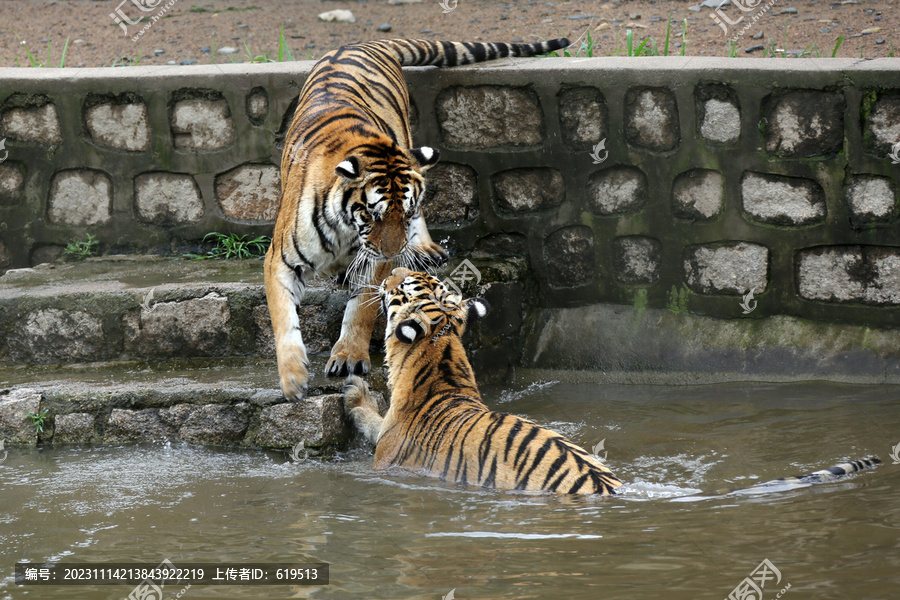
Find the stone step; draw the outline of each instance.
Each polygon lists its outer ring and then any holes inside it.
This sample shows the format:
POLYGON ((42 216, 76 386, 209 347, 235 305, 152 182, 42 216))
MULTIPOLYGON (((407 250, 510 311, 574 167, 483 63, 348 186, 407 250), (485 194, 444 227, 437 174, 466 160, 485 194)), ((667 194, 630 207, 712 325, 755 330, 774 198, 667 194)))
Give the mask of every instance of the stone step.
MULTIPOLYGON (((33 268, 10 270, 0 277, 0 365, 27 365, 88 363, 103 361, 242 357, 274 357, 274 343, 265 295, 262 258, 242 261, 205 260, 127 255, 41 265, 33 268)), ((517 336, 524 316, 526 268, 523 260, 475 260, 482 291, 495 308, 495 315, 479 328, 487 337, 474 343, 475 348, 500 347, 508 364, 518 349, 509 343, 510 336, 517 336)), ((338 337, 348 292, 330 280, 312 280, 300 307, 303 337, 310 355, 327 355, 338 337)))
MULTIPOLYGON (((134 256, 120 256, 10 270, 0 278, 0 364, 45 364, 137 359, 162 359, 191 357, 274 356, 274 346, 264 292, 262 258, 242 261, 204 260, 134 256)), ((315 280, 303 300, 304 338, 311 353, 328 352, 337 336, 348 293, 329 281, 315 280)))
MULTIPOLYGON (((341 388, 344 380, 317 375, 312 379, 309 398, 289 403, 272 384, 278 381, 274 361, 243 358, 199 359, 156 363, 124 362, 57 367, 0 367, 0 379, 9 389, 0 389, 0 439, 8 444, 63 443, 119 443, 177 441, 199 444, 301 450, 304 456, 328 456, 347 445, 355 436, 343 414, 341 388), (37 429, 28 415, 37 415, 47 410, 42 432, 37 429)), ((384 410, 385 382, 382 369, 376 369, 366 378, 384 410)), ((323 371, 326 357, 315 357, 311 363, 316 373, 323 371)))

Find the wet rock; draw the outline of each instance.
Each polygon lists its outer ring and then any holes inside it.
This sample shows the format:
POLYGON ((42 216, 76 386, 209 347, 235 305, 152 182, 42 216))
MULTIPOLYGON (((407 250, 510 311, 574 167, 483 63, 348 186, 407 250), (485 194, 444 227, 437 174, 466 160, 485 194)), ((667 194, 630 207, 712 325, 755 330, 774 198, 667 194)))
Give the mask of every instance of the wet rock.
POLYGON ((10 353, 15 361, 22 363, 44 363, 98 360, 105 357, 108 351, 101 319, 79 310, 67 311, 52 307, 31 312, 15 326, 14 333, 8 341, 10 353))
POLYGON ((852 178, 846 190, 845 197, 855 220, 860 221, 883 220, 890 220, 894 215, 896 203, 893 182, 888 178, 872 176, 857 176, 852 178))
POLYGON ((701 220, 710 220, 719 215, 723 208, 725 195, 724 178, 721 174, 715 171, 700 169, 694 169, 677 176, 673 185, 673 196, 674 212, 677 217, 701 220))
POLYGON ((123 319, 126 353, 132 356, 218 356, 228 353, 231 328, 231 318, 228 299, 215 293, 210 293, 203 297, 177 302, 160 302, 126 315, 123 319))
POLYGON ((38 107, 13 108, 3 113, 0 119, 0 138, 8 138, 26 142, 33 142, 46 145, 58 145, 62 140, 60 125, 55 105, 51 102, 38 107))
POLYGON ((260 124, 265 118, 268 112, 269 103, 268 102, 268 97, 265 90, 259 90, 248 95, 247 100, 247 113, 251 120, 255 124, 260 124))
POLYGON ((17 203, 24 186, 25 174, 23 164, 16 161, 7 161, 0 164, 0 206, 6 205, 8 206, 17 203))
POLYGON ((715 98, 710 98, 703 103, 703 118, 700 130, 704 139, 719 143, 730 143, 735 141, 740 137, 741 127, 741 118, 740 111, 734 100, 729 99, 723 100, 715 98))
POLYGON ((617 238, 613 243, 613 263, 616 280, 632 284, 651 284, 657 281, 659 276, 661 245, 657 239, 643 236, 627 236, 617 238))
POLYGON ((349 430, 343 416, 343 398, 340 393, 307 398, 298 402, 283 403, 263 408, 260 415, 260 427, 255 439, 255 444, 262 447, 277 448, 292 448, 302 441, 304 448, 322 451, 343 443, 349 435, 349 430))
POLYGON ((596 274, 593 232, 588 226, 570 226, 551 233, 544 241, 544 258, 548 267, 548 281, 552 286, 564 288, 581 286, 592 282, 596 274))
POLYGON ((113 409, 106 423, 104 441, 108 443, 138 442, 145 441, 168 441, 173 437, 174 429, 162 420, 159 409, 132 410, 128 409, 113 409))
POLYGON ((547 168, 525 168, 505 171, 496 174, 491 177, 492 186, 498 209, 507 212, 532 212, 557 207, 565 201, 565 185, 562 175, 557 169, 547 168))
POLYGON ((680 140, 680 134, 677 103, 674 95, 670 90, 662 88, 632 89, 626 95, 625 121, 626 137, 630 143, 650 150, 659 151, 671 150, 677 146, 680 140))
POLYGON ((475 170, 467 165, 441 162, 428 172, 428 183, 422 205, 428 224, 455 225, 464 225, 471 222, 480 216, 477 194, 477 176, 475 170))
POLYGON ((38 434, 27 414, 39 414, 42 395, 38 390, 27 388, 20 388, 9 392, 0 396, 0 439, 8 443, 36 444, 38 440, 38 434))
POLYGON ((806 225, 824 221, 826 216, 825 194, 818 183, 809 179, 748 172, 742 177, 741 188, 743 208, 754 220, 779 225, 806 225))
POLYGON ((78 226, 95 225, 107 222, 111 218, 112 186, 110 178, 104 173, 89 168, 58 172, 51 181, 49 204, 49 218, 52 223, 78 226))
POLYGON ((832 92, 808 91, 804 90, 791 92, 770 100, 768 109, 765 114, 768 125, 766 132, 766 149, 769 153, 787 157, 802 158, 833 155, 842 149, 844 137, 844 115, 845 105, 842 93, 832 92))
POLYGON ((857 302, 886 306, 900 305, 900 252, 897 248, 872 246, 824 246, 799 252, 799 290, 802 297, 812 300, 832 302, 857 302))
POLYGON ((238 445, 242 440, 249 424, 250 412, 250 404, 241 402, 235 405, 218 405, 214 404, 191 408, 190 412, 181 425, 178 431, 178 438, 185 442, 210 445, 238 445))
POLYGON ((94 433, 94 429, 95 415, 88 413, 72 413, 64 415, 57 415, 55 419, 55 423, 53 439, 53 444, 62 443, 86 443, 92 440, 94 433))
POLYGON ((636 211, 646 203, 648 190, 646 175, 638 168, 621 166, 605 169, 591 176, 588 186, 590 202, 592 210, 603 215, 621 214, 636 211))
POLYGON ((592 87, 567 88, 558 94, 558 102, 560 119, 560 126, 566 146, 575 149, 587 149, 607 137, 608 127, 608 111, 605 100, 599 89, 592 87))

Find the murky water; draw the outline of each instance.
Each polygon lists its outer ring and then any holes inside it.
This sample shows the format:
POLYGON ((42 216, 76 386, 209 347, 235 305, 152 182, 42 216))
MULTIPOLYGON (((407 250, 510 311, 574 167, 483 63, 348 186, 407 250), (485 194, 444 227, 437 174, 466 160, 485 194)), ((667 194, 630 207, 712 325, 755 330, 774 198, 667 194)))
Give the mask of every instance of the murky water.
MULTIPOLYGON (((315 588, 193 586, 182 598, 441 598, 455 588, 455 598, 676 599, 725 598, 766 558, 781 572, 781 582, 767 581, 762 598, 770 600, 789 584, 782 597, 878 599, 896 597, 900 574, 900 465, 891 464, 891 447, 900 442, 900 387, 823 384, 734 384, 690 387, 558 385, 483 390, 489 404, 551 425, 587 448, 603 443, 607 463, 629 485, 615 498, 570 498, 465 488, 415 476, 373 473, 366 452, 351 451, 334 463, 290 462, 283 454, 162 445, 26 449, 12 448, 0 469, 0 598, 125 599, 128 586, 21 588, 11 582, 15 561, 161 562, 330 562, 330 585, 315 588), (735 488, 875 453, 885 464, 850 480, 757 496, 727 494, 735 488)), ((182 589, 167 586, 166 600, 182 589)))

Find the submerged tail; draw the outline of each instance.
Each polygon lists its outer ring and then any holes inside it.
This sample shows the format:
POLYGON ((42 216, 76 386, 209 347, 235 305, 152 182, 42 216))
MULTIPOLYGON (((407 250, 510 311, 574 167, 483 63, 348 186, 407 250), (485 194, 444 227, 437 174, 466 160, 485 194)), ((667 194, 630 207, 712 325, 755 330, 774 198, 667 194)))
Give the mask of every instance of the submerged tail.
POLYGON ((387 46, 402 66, 431 66, 447 67, 481 62, 510 57, 527 57, 547 53, 570 45, 569 39, 561 38, 544 42, 526 43, 487 43, 397 39, 369 42, 364 45, 387 46))
POLYGON ((881 463, 877 457, 870 457, 839 464, 827 469, 792 477, 786 477, 757 484, 750 487, 735 491, 734 493, 754 493, 768 491, 772 488, 788 487, 797 485, 833 482, 866 469, 872 468, 881 463))

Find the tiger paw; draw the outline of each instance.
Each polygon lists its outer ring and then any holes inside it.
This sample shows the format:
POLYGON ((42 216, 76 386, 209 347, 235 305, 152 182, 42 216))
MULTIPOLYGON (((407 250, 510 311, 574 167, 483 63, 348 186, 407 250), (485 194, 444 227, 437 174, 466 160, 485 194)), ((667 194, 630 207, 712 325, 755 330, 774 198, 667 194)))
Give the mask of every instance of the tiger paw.
POLYGON ((325 374, 329 377, 345 377, 349 375, 364 375, 369 373, 370 369, 370 361, 367 349, 363 350, 350 348, 346 349, 344 344, 339 340, 334 347, 330 358, 325 367, 325 374))
POLYGON ((418 246, 417 257, 419 261, 426 269, 440 266, 446 263, 449 258, 449 253, 438 244, 432 241, 429 241, 418 246))
POLYGON ((309 363, 296 358, 292 360, 280 362, 279 367, 279 372, 282 392, 289 401, 295 401, 303 399, 307 395, 309 376, 309 363))
POLYGON ((350 414, 352 409, 365 406, 371 404, 368 387, 364 380, 357 376, 351 376, 345 382, 343 388, 343 401, 345 414, 350 414))

